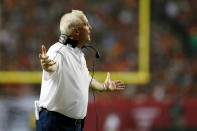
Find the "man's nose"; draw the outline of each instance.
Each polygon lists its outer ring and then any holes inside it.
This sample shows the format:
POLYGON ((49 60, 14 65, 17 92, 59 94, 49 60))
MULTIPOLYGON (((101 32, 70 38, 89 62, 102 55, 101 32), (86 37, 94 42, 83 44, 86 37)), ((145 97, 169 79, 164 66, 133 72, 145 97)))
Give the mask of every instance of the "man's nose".
POLYGON ((92 28, 90 24, 89 27, 90 32, 92 32, 92 28))

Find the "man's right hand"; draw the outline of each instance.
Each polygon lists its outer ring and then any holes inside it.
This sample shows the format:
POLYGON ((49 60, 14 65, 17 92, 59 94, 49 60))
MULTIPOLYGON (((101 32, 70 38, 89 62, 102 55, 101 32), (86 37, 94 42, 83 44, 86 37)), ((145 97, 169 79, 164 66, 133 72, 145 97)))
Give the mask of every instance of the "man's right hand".
POLYGON ((44 45, 42 45, 41 50, 42 48, 42 53, 39 53, 39 57, 41 62, 42 69, 43 69, 48 72, 51 73, 56 71, 57 67, 56 62, 48 58, 50 57, 46 55, 46 49, 44 45))

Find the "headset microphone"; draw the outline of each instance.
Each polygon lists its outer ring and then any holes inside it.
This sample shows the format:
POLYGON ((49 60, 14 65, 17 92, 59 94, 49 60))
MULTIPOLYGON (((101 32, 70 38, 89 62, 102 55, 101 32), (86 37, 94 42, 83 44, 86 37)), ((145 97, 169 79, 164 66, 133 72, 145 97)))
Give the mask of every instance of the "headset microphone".
POLYGON ((100 55, 97 49, 96 49, 92 46, 88 45, 84 45, 83 47, 82 45, 82 50, 83 48, 88 49, 89 48, 95 51, 96 53, 95 57, 98 59, 100 58, 100 55))

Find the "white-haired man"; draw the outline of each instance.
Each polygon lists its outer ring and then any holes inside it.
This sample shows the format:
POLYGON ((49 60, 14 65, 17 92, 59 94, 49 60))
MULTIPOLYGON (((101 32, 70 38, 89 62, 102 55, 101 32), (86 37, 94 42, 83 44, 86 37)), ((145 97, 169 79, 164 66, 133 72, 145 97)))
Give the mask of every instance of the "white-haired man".
POLYGON ((88 22, 87 18, 82 11, 74 10, 70 13, 66 13, 61 19, 60 24, 60 30, 61 34, 60 41, 56 43, 50 47, 47 53, 44 45, 42 45, 42 53, 39 54, 39 56, 43 70, 41 90, 39 103, 36 103, 36 109, 39 109, 39 114, 37 110, 37 116, 36 127, 37 131, 82 131, 83 129, 84 118, 85 118, 87 111, 89 86, 98 91, 106 91, 123 90, 125 87, 123 83, 120 80, 116 81, 110 81, 110 75, 108 72, 105 82, 101 83, 94 79, 92 79, 87 68, 86 63, 83 52, 81 51, 81 47, 90 40, 90 34, 92 29, 88 22))

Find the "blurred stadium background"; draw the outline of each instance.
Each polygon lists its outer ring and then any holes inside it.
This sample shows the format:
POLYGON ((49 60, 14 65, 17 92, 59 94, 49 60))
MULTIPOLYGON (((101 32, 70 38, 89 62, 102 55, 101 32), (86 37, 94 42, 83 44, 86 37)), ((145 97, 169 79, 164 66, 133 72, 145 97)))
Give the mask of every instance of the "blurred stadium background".
MULTIPOLYGON (((34 107, 33 102, 39 98, 41 75, 41 69, 38 55, 42 43, 48 48, 58 40, 59 32, 59 22, 61 15, 74 9, 80 9, 84 11, 93 27, 92 38, 92 45, 98 48, 102 56, 96 65, 96 71, 99 71, 98 79, 102 80, 106 76, 102 72, 110 71, 114 73, 113 78, 120 77, 126 82, 127 86, 126 90, 122 92, 108 93, 96 93, 96 101, 99 114, 99 131, 106 131, 177 131, 188 131, 197 130, 197 52, 197 0, 149 0, 130 0, 58 0, 54 1, 50 0, 1 0, 0 3, 0 103, 0 131, 31 131, 35 130, 34 115, 34 107)), ((90 91, 89 105, 85 128, 85 131, 92 131, 96 130, 95 113, 92 95, 90 91)), ((88 68, 91 69, 93 59, 92 52, 86 52, 88 68)))

